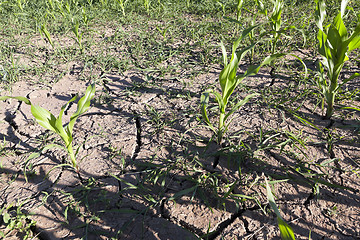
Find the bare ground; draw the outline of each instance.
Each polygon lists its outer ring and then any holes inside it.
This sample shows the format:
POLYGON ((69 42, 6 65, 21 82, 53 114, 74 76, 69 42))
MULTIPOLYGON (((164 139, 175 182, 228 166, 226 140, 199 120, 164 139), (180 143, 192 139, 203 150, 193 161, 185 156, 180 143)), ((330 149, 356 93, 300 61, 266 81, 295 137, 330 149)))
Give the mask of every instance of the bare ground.
MULTIPOLYGON (((30 153, 38 151, 45 145, 59 140, 51 133, 46 131, 33 120, 29 106, 13 100, 0 103, 0 139, 4 139, 1 154, 1 207, 12 203, 16 205, 23 204, 22 210, 31 213, 30 218, 36 221, 36 227, 32 229, 38 239, 79 239, 86 235, 88 239, 210 239, 279 239, 279 232, 275 216, 269 208, 264 185, 264 176, 271 177, 274 182, 272 188, 282 215, 294 230, 297 239, 338 239, 360 239, 359 150, 359 114, 339 109, 332 120, 322 120, 320 107, 310 97, 294 98, 306 90, 291 79, 279 76, 273 86, 269 87, 271 80, 267 69, 243 82, 248 89, 236 93, 237 97, 244 97, 248 91, 265 91, 262 95, 255 98, 237 112, 229 128, 228 139, 222 147, 210 141, 212 134, 201 121, 199 102, 201 92, 208 86, 216 83, 219 70, 216 69, 193 80, 185 79, 181 81, 165 77, 148 81, 146 74, 139 71, 128 71, 121 75, 96 73, 99 77, 96 96, 91 109, 76 122, 74 133, 75 145, 81 145, 78 155, 81 180, 72 168, 55 167, 67 162, 65 151, 57 149, 44 150, 38 158, 27 160, 30 153), (282 92, 293 85, 293 90, 282 92)), ((82 66, 78 63, 78 71, 74 67, 56 82, 48 85, 33 84, 30 80, 16 83, 12 90, 12 96, 27 96, 33 103, 42 106, 57 115, 63 105, 76 94, 85 90, 90 81, 79 80, 82 66)), ((68 111, 65 122, 76 108, 75 103, 68 111)), ((12 239, 21 238, 21 233, 14 231, 12 239)))

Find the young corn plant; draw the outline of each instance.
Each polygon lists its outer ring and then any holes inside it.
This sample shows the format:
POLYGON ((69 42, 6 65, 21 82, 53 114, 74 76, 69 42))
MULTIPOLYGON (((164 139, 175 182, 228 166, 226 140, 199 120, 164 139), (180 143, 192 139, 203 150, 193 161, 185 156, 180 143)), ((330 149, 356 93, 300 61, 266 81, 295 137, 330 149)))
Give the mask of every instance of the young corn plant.
POLYGON ((70 163, 64 165, 68 165, 74 168, 77 173, 81 179, 77 162, 76 157, 80 148, 79 146, 74 152, 72 141, 73 143, 73 128, 77 118, 88 110, 90 106, 90 100, 94 97, 95 93, 95 85, 91 84, 87 89, 84 96, 78 101, 77 108, 76 112, 71 115, 69 123, 65 127, 63 126, 62 117, 65 111, 68 107, 70 103, 76 100, 78 96, 73 97, 69 102, 62 107, 58 117, 56 117, 51 113, 47 110, 39 106, 32 104, 28 98, 22 97, 14 97, 6 96, 0 97, 0 100, 15 99, 23 102, 31 106, 31 112, 35 119, 40 125, 46 129, 56 133, 63 140, 64 148, 67 152, 70 159, 70 163))
POLYGON ((40 32, 41 36, 43 33, 45 37, 48 42, 49 42, 53 49, 54 49, 54 44, 51 38, 50 33, 49 33, 45 24, 42 24, 40 28, 40 32))
POLYGON ((240 21, 241 16, 241 12, 243 4, 244 1, 242 0, 237 0, 236 15, 236 20, 239 21, 240 21))
MULTIPOLYGON (((265 37, 269 35, 270 51, 271 55, 278 54, 282 54, 282 56, 290 55, 296 58, 301 62, 304 67, 305 71, 305 77, 307 74, 307 68, 304 62, 299 57, 294 54, 286 53, 287 50, 284 48, 288 46, 288 43, 282 40, 287 38, 290 39, 291 37, 289 34, 291 30, 296 30, 302 33, 303 39, 303 45, 305 45, 306 37, 303 30, 296 28, 294 25, 284 26, 283 27, 282 14, 284 8, 284 4, 283 0, 270 0, 273 4, 273 8, 271 13, 272 14, 268 15, 268 11, 264 5, 261 0, 256 0, 256 5, 257 3, 259 13, 263 15, 268 18, 268 23, 270 26, 271 32, 260 35, 260 38, 265 37)), ((270 86, 274 84, 275 78, 274 79, 275 74, 274 73, 276 67, 276 63, 274 59, 274 61, 270 63, 271 69, 270 74, 273 78, 270 86)))
POLYGON ((274 54, 276 49, 277 42, 278 42, 281 35, 280 29, 281 30, 282 21, 281 17, 282 11, 284 7, 284 4, 282 0, 277 0, 272 2, 274 4, 272 13, 270 17, 271 32, 273 35, 273 39, 272 43, 271 54, 274 54))
POLYGON ((73 25, 72 29, 71 29, 75 36, 75 38, 74 38, 77 43, 78 44, 80 48, 80 52, 83 53, 84 48, 82 44, 82 40, 83 32, 81 34, 79 31, 79 27, 80 23, 79 21, 75 21, 74 25, 73 25))
POLYGON ((27 1, 25 0, 16 0, 17 6, 19 8, 20 12, 23 12, 26 4, 27 4, 27 1))
POLYGON ((150 10, 150 0, 143 0, 143 2, 144 8, 145 8, 147 13, 149 14, 150 10))
POLYGON ((86 11, 85 7, 83 7, 82 10, 82 20, 87 30, 89 27, 90 22, 95 18, 93 16, 89 16, 89 15, 86 11))
POLYGON ((116 0, 119 5, 123 15, 123 16, 127 15, 125 13, 125 5, 127 2, 127 0, 116 0))
POLYGON ((235 112, 257 94, 251 94, 247 96, 241 101, 233 105, 233 107, 227 112, 227 107, 231 95, 242 80, 249 76, 257 73, 262 65, 268 64, 279 56, 277 55, 272 55, 265 58, 263 62, 258 65, 251 65, 242 75, 237 75, 237 72, 239 64, 245 55, 253 48, 255 44, 253 44, 238 51, 237 50, 242 39, 248 35, 256 26, 252 26, 243 31, 241 37, 234 42, 232 48, 232 53, 230 61, 228 61, 227 53, 224 45, 221 41, 221 45, 223 57, 224 69, 220 72, 219 81, 221 89, 221 94, 212 89, 206 90, 201 96, 201 103, 202 115, 204 120, 217 137, 217 142, 220 146, 224 135, 227 131, 232 119, 230 118, 234 112, 235 112), (207 107, 209 102, 210 94, 214 95, 219 107, 219 120, 216 128, 208 118, 207 107))
POLYGON ((354 50, 360 48, 360 23, 358 23, 352 34, 349 33, 343 21, 344 14, 349 0, 341 0, 341 9, 337 16, 333 19, 332 23, 324 27, 323 23, 326 17, 326 6, 324 0, 316 0, 316 24, 319 29, 317 38, 318 40, 318 50, 323 59, 318 64, 318 71, 319 71, 317 83, 324 97, 327 107, 326 113, 324 117, 326 119, 330 119, 334 112, 334 105, 336 94, 343 85, 355 78, 360 76, 360 73, 355 73, 348 78, 344 79, 339 84, 339 76, 344 65, 349 59, 349 53, 354 50))

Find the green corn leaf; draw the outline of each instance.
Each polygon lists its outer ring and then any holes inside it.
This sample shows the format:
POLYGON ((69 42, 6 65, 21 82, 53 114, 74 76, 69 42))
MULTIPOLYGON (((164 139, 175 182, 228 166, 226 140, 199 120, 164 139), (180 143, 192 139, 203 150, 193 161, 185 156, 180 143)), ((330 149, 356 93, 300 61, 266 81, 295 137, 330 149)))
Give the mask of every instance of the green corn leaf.
POLYGON ((48 31, 45 24, 44 23, 41 27, 41 32, 43 32, 46 38, 49 42, 54 49, 54 45, 51 39, 50 33, 48 31))
POLYGON ((280 30, 282 21, 281 20, 281 15, 283 7, 283 2, 279 0, 275 0, 277 1, 272 1, 274 5, 272 14, 271 15, 270 20, 271 20, 273 24, 272 25, 273 30, 276 32, 280 30))
POLYGON ((295 240, 295 237, 292 229, 282 218, 278 217, 277 218, 279 227, 282 240, 295 240))
POLYGON ((45 109, 39 106, 33 105, 31 105, 31 112, 32 114, 35 118, 38 123, 43 127, 56 133, 57 133, 56 124, 56 120, 55 116, 45 109))
POLYGON ((345 40, 348 34, 347 30, 342 19, 342 14, 340 13, 335 17, 334 21, 334 25, 338 31, 339 34, 342 40, 343 39, 345 40))
POLYGON ((65 110, 66 109, 67 109, 70 103, 76 100, 78 96, 76 95, 71 99, 63 106, 62 107, 58 117, 56 120, 56 127, 58 131, 58 133, 64 141, 67 147, 71 142, 72 141, 72 137, 70 133, 69 135, 70 132, 66 132, 64 128, 63 129, 62 117, 65 110))
POLYGON ((31 105, 31 104, 30 100, 25 97, 19 96, 15 97, 7 96, 0 96, 0 100, 4 100, 2 101, 9 99, 15 99, 19 101, 21 101, 27 104, 27 105, 31 105))
POLYGON ((225 103, 223 98, 222 98, 221 94, 217 93, 219 92, 213 91, 212 93, 214 94, 219 106, 220 110, 220 111, 225 110, 226 106, 227 103, 225 103))
POLYGON ((325 1, 323 0, 315 0, 316 6, 315 16, 315 20, 316 24, 321 31, 323 30, 323 23, 325 19, 326 15, 326 8, 325 1))
POLYGON ((227 52, 225 47, 222 41, 221 40, 220 44, 222 51, 223 59, 223 63, 225 67, 228 63, 227 52))
POLYGON ((4 212, 3 215, 3 221, 6 225, 7 224, 10 222, 11 218, 8 212, 4 212))
POLYGON ((350 0, 342 0, 341 5, 341 9, 340 12, 342 18, 345 14, 346 7, 349 1, 350 0))
POLYGON ((87 89, 84 96, 80 99, 77 105, 77 111, 71 116, 70 121, 68 127, 68 134, 72 135, 72 130, 77 118, 82 114, 88 110, 90 106, 90 102, 93 97, 94 97, 95 93, 95 84, 91 84, 87 89))
POLYGON ((258 25, 251 26, 243 30, 241 36, 239 37, 235 43, 237 44, 236 47, 236 49, 234 50, 236 50, 239 44, 244 37, 248 36, 251 31, 258 27, 262 25, 263 24, 256 24, 258 25))
POLYGON ((326 46, 327 36, 322 30, 319 30, 317 37, 319 45, 318 48, 319 53, 323 56, 327 58, 325 59, 329 59, 325 56, 327 56, 331 57, 331 55, 329 51, 326 46))
POLYGON ((277 216, 281 218, 281 215, 278 209, 273 196, 272 192, 268 183, 267 179, 265 178, 267 193, 267 197, 270 205, 273 210, 277 216))
POLYGON ((252 44, 244 48, 241 51, 237 52, 236 51, 242 39, 247 36, 254 29, 260 26, 260 24, 258 25, 252 26, 244 30, 241 35, 234 43, 232 47, 232 54, 229 64, 228 62, 227 53, 224 44, 221 42, 220 44, 222 51, 224 63, 224 69, 220 72, 219 80, 222 91, 224 105, 226 106, 228 99, 231 95, 236 87, 239 83, 240 78, 236 77, 237 72, 239 63, 242 59, 256 44, 252 44))
POLYGON ((264 15, 265 16, 267 16, 267 10, 264 5, 262 1, 258 0, 256 0, 256 3, 258 7, 260 13, 264 15))
POLYGON ((351 51, 356 49, 360 47, 360 35, 359 35, 355 37, 354 37, 350 43, 349 44, 349 49, 347 50, 351 51))
MULTIPOLYGON (((226 76, 221 76, 223 81, 229 83, 225 86, 228 87, 222 92, 224 105, 226 106, 229 98, 232 94, 234 90, 241 81, 247 76, 251 75, 251 74, 240 76, 242 77, 237 77, 236 74, 238 67, 239 62, 245 55, 247 53, 254 47, 254 44, 251 45, 243 49, 234 55, 239 56, 236 58, 237 62, 236 66, 230 66, 234 68, 233 71, 234 74, 231 74, 225 77, 226 76)), ((253 72, 248 70, 245 72, 248 73, 253 72)), ((253 73, 256 74, 258 70, 253 73)), ((252 66, 248 67, 251 68, 252 66)))
POLYGON ((252 44, 244 48, 237 52, 237 55, 240 62, 250 50, 252 50, 253 47, 254 49, 255 44, 252 44))
POLYGON ((62 123, 62 117, 64 110, 64 108, 62 108, 57 119, 56 120, 55 125, 57 132, 65 143, 66 146, 68 146, 70 142, 69 141, 68 135, 65 130, 62 123))
POLYGON ((269 185, 267 179, 265 178, 267 193, 267 197, 270 205, 273 210, 277 216, 278 225, 279 227, 282 240, 295 240, 295 237, 292 228, 283 220, 275 202, 274 198, 269 185))
POLYGON ((347 41, 348 46, 348 50, 349 52, 356 49, 360 47, 360 24, 358 24, 358 25, 355 29, 353 33, 349 39, 347 41))
POLYGON ((269 56, 266 57, 260 65, 261 66, 267 65, 274 61, 274 60, 282 57, 288 55, 285 53, 276 53, 278 54, 273 54, 269 56))
POLYGON ((341 57, 341 56, 337 54, 341 53, 341 51, 343 47, 342 44, 342 38, 340 34, 337 29, 336 29, 332 26, 331 25, 327 34, 327 39, 329 42, 331 47, 329 48, 331 52, 331 58, 332 58, 334 62, 339 62, 341 57))
POLYGON ((206 91, 203 93, 202 94, 200 99, 201 103, 202 114, 203 118, 208 125, 212 125, 208 117, 207 112, 207 108, 209 100, 210 91, 206 91))
POLYGON ((233 54, 231 59, 230 62, 231 63, 228 63, 220 73, 219 78, 220 85, 223 93, 225 93, 225 95, 234 84, 239 62, 236 54, 233 54))

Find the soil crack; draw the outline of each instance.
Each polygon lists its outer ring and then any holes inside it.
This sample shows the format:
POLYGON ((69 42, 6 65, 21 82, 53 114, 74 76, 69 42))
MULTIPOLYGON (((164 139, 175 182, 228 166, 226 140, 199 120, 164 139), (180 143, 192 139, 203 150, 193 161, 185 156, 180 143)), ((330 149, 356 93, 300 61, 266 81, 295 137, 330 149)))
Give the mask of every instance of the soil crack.
POLYGON ((132 161, 134 161, 138 155, 140 151, 142 143, 141 135, 142 131, 141 121, 140 120, 140 116, 136 113, 138 112, 134 111, 135 120, 136 132, 136 145, 133 153, 131 157, 132 161))

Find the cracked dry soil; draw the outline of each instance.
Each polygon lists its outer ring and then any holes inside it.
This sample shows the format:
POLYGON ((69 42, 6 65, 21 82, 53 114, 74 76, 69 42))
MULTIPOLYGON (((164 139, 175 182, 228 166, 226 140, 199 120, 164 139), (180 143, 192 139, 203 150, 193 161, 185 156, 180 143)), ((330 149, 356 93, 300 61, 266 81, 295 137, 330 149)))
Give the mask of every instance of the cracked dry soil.
MULTIPOLYGON (((78 158, 82 177, 86 179, 82 184, 75 172, 68 168, 53 168, 66 161, 66 153, 57 149, 46 150, 37 158, 26 161, 29 154, 58 139, 35 123, 31 115, 29 106, 13 100, 0 103, 0 138, 5 140, 1 156, 1 208, 11 203, 23 203, 23 208, 37 224, 33 229, 37 239, 79 239, 85 236, 89 239, 199 239, 279 239, 276 217, 269 209, 263 182, 263 174, 281 181, 272 186, 277 203, 284 218, 292 227, 297 239, 308 239, 310 233, 312 239, 360 239, 360 202, 358 173, 360 149, 357 129, 346 128, 358 123, 359 114, 347 119, 324 120, 312 110, 313 102, 297 103, 300 107, 297 114, 312 124, 307 124, 280 108, 265 107, 261 98, 251 101, 238 111, 230 127, 230 135, 236 136, 233 143, 246 143, 254 155, 242 154, 243 150, 224 147, 220 149, 214 144, 206 145, 212 135, 200 122, 199 101, 202 87, 217 81, 218 71, 201 75, 193 82, 185 85, 175 80, 162 79, 160 84, 149 83, 141 72, 129 71, 121 75, 103 74, 98 85, 95 99, 89 111, 78 119, 74 131, 75 145, 81 145, 78 158), (291 133, 306 139, 303 147, 295 141, 281 151, 277 148, 264 148, 265 141, 258 140, 260 129, 269 136, 280 133, 268 141, 288 139, 291 133), (235 181, 230 196, 222 187, 235 181), (210 180, 217 181, 217 192, 211 187, 210 180), (327 141, 330 133, 334 141, 327 141), (24 175, 24 169, 27 173, 27 182, 24 175), (244 195, 252 198, 240 198, 244 195)), ((19 81, 13 88, 12 96, 27 96, 32 102, 58 114, 61 108, 73 95, 86 88, 89 83, 77 80, 75 75, 67 74, 50 88, 19 81)), ((253 89, 261 89, 271 81, 265 70, 244 84, 253 89)), ((289 84, 289 80, 277 79, 273 88, 280 88, 289 84)), ((65 122, 76 108, 75 104, 68 109, 65 122)), ((12 239, 21 238, 21 233, 14 232, 12 239)))

